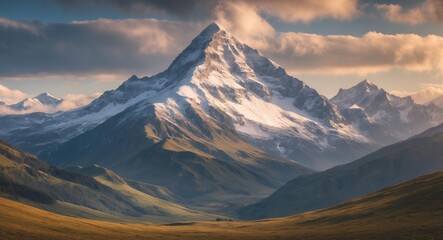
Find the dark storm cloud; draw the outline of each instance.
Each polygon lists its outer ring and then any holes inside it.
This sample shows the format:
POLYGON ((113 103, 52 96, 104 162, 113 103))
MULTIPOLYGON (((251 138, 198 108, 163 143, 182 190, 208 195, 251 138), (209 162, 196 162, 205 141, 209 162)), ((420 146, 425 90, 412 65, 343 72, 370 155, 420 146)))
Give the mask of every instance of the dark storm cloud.
POLYGON ((36 22, 17 22, 4 19, 0 19, 0 76, 9 76, 42 73, 72 73, 95 72, 110 72, 123 70, 137 72, 148 72, 161 70, 192 38, 200 28, 188 23, 182 23, 149 19, 137 20, 111 20, 101 19, 93 21, 76 22, 64 24, 44 24, 36 22))

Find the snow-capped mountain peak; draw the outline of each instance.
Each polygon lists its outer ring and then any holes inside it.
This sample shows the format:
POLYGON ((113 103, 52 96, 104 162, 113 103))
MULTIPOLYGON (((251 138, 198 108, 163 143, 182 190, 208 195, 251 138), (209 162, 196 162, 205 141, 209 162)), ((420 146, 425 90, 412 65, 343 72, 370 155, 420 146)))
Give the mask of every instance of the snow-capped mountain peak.
POLYGON ((410 107, 414 105, 415 103, 410 96, 403 97, 399 97, 395 95, 389 93, 375 85, 366 80, 365 80, 348 89, 340 89, 337 95, 330 100, 339 107, 339 109, 349 108, 355 105, 365 109, 370 112, 374 111, 378 111, 382 106, 387 107, 401 109, 405 109, 410 107))
POLYGON ((52 95, 48 93, 42 93, 38 95, 33 98, 36 99, 41 103, 45 105, 55 105, 59 104, 62 100, 57 98, 52 95))
MULTIPOLYGON (((376 98, 381 99, 387 99, 387 93, 383 89, 379 89, 376 85, 371 83, 367 80, 365 80, 348 89, 340 89, 337 95, 331 98, 331 102, 337 105, 340 109, 347 108, 352 107, 350 106, 356 105, 362 107, 362 105, 367 105, 371 102, 376 98)), ((377 100, 380 101, 382 100, 377 100)))
POLYGON ((375 91, 379 90, 378 86, 370 82, 370 81, 366 79, 364 80, 355 86, 356 88, 360 88, 360 89, 364 88, 367 91, 372 92, 370 91, 375 91))
MULTIPOLYGON (((364 80, 353 87, 346 89, 340 89, 337 95, 331 98, 331 102, 335 104, 341 112, 348 120, 354 124, 358 124, 362 122, 369 124, 381 126, 388 129, 397 138, 401 139, 423 130, 438 122, 438 118, 442 113, 441 109, 423 105, 416 104, 410 96, 404 97, 399 97, 389 93, 366 80, 364 80), (358 113, 359 117, 356 121, 357 107, 365 114, 358 113)), ((368 132, 374 132, 373 127, 367 127, 372 130, 368 132)))
POLYGON ((221 125, 227 124, 232 126, 237 133, 260 145, 270 141, 278 144, 266 148, 286 158, 295 158, 301 161, 305 161, 304 157, 298 157, 301 146, 314 145, 326 152, 334 149, 337 139, 361 143, 370 141, 351 126, 344 122, 342 117, 328 100, 301 81, 288 75, 284 69, 259 53, 256 49, 251 48, 215 24, 211 24, 198 35, 183 52, 179 54, 166 71, 151 77, 128 81, 116 90, 124 92, 128 90, 140 92, 140 86, 145 83, 148 92, 153 91, 153 94, 144 96, 145 107, 153 103, 155 114, 160 121, 179 127, 178 118, 182 123, 187 121, 190 112, 198 113, 217 122, 221 125), (220 119, 221 115, 225 116, 222 123, 220 119), (334 137, 326 138, 331 133, 334 137), (227 118, 230 123, 226 123, 227 118))
POLYGON ((30 108, 49 107, 54 107, 62 102, 62 100, 57 98, 53 96, 48 93, 43 93, 31 98, 27 98, 15 104, 10 105, 9 107, 14 110, 18 111, 22 111, 32 109, 30 108))
MULTIPOLYGON (((311 167, 321 169, 350 160, 380 146, 357 127, 349 123, 329 100, 298 79, 288 75, 284 69, 232 35, 216 24, 210 24, 180 53, 166 70, 153 76, 139 78, 135 75, 131 77, 115 90, 108 91, 85 107, 63 113, 41 116, 32 123, 42 123, 32 131, 25 128, 29 123, 25 121, 11 121, 5 118, 10 127, 0 136, 10 136, 11 129, 23 129, 23 136, 27 135, 34 140, 36 135, 53 136, 46 132, 56 131, 60 138, 45 141, 50 148, 98 127, 103 127, 104 121, 119 115, 119 123, 110 132, 123 126, 132 126, 143 123, 144 141, 148 138, 155 142, 170 138, 191 138, 197 141, 196 137, 204 139, 205 144, 213 141, 214 134, 233 134, 239 136, 249 143, 275 156, 301 162, 311 167)), ((368 82, 363 82, 361 88, 365 91, 382 91, 368 82)))

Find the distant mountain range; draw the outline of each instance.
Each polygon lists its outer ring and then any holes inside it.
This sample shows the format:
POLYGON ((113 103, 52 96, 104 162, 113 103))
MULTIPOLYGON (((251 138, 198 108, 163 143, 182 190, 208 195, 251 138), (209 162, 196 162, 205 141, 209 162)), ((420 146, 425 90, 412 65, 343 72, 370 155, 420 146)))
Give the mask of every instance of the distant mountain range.
POLYGON ((20 111, 24 110, 28 110, 32 108, 37 108, 43 106, 49 106, 54 107, 60 104, 63 101, 60 99, 58 99, 51 95, 47 93, 43 93, 31 98, 27 98, 20 102, 15 104, 10 105, 9 107, 14 110, 20 111))
POLYGON ((56 98, 48 93, 43 93, 31 98, 27 98, 17 103, 8 105, 3 102, 0 102, 0 106, 7 109, 11 110, 12 113, 33 112, 45 112, 51 109, 51 110, 58 106, 64 100, 56 98))
POLYGON ((366 80, 349 89, 340 89, 337 95, 331 98, 331 102, 336 105, 346 120, 347 120, 373 138, 383 142, 385 144, 414 135, 431 127, 440 124, 443 120, 443 109, 433 104, 424 105, 416 104, 411 97, 399 97, 389 93, 366 80))
MULTIPOLYGON (((154 76, 140 78, 133 76, 116 89, 106 92, 87 106, 65 112, 0 116, 0 138, 35 154, 45 161, 59 167, 91 166, 95 164, 106 168, 124 178, 164 187, 173 194, 194 204, 249 204, 266 196, 293 178, 349 162, 384 146, 407 138, 442 121, 443 110, 435 105, 418 105, 410 98, 401 98, 388 93, 365 80, 351 89, 342 90, 332 99, 327 99, 298 79, 288 75, 283 68, 240 41, 216 24, 210 24, 177 57, 166 70, 154 76)), ((38 101, 53 104, 57 101, 38 101)))
POLYGON ((443 169, 443 123, 409 139, 383 148, 360 159, 350 163, 332 168, 326 171, 298 177, 286 184, 267 198, 257 203, 245 207, 239 211, 241 216, 246 219, 254 219, 286 216, 298 213, 332 206, 395 184, 426 174, 443 169))

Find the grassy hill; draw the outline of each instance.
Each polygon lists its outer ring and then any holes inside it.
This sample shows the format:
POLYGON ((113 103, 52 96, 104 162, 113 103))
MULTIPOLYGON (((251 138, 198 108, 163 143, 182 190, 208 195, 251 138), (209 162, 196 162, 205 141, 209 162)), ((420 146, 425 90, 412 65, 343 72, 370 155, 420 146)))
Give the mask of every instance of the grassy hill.
POLYGON ((199 212, 159 198, 133 188, 118 176, 111 172, 101 168, 91 169, 97 171, 95 178, 70 172, 50 166, 38 160, 35 156, 20 151, 0 141, 0 195, 12 199, 22 201, 47 210, 68 215, 99 219, 145 221, 160 223, 181 220, 179 221, 214 220, 217 216, 199 212))
POLYGON ((303 212, 330 207, 393 185, 401 183, 419 176, 434 172, 443 169, 443 125, 409 139, 383 148, 353 162, 332 168, 325 171, 297 177, 284 185, 271 195, 257 203, 242 208, 239 212, 242 219, 259 219, 288 216, 303 212))
POLYGON ((125 189, 132 193, 139 194, 139 192, 144 193, 151 196, 173 202, 178 202, 182 200, 177 196, 164 187, 152 184, 140 182, 128 179, 124 179, 112 171, 97 165, 93 165, 85 167, 78 166, 65 169, 70 172, 76 173, 94 178, 94 179, 103 184, 113 188, 121 189, 125 189))
POLYGON ((217 222, 183 223, 164 225, 151 225, 120 223, 91 220, 62 216, 6 199, 0 197, 0 239, 7 239, 146 239, 296 239, 442 239, 443 233, 443 171, 432 173, 337 206, 332 208, 316 211, 289 217, 250 222, 217 222))

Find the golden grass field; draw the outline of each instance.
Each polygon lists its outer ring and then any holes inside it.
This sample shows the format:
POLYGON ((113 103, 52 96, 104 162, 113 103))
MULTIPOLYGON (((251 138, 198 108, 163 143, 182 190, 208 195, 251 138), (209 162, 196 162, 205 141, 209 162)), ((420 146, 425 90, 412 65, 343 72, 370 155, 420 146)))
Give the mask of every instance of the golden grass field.
POLYGON ((52 213, 0 197, 0 239, 148 239, 304 239, 443 239, 443 172, 433 173, 332 208, 297 215, 290 217, 249 222, 212 222, 182 223, 163 225, 119 223, 68 217, 52 213))

